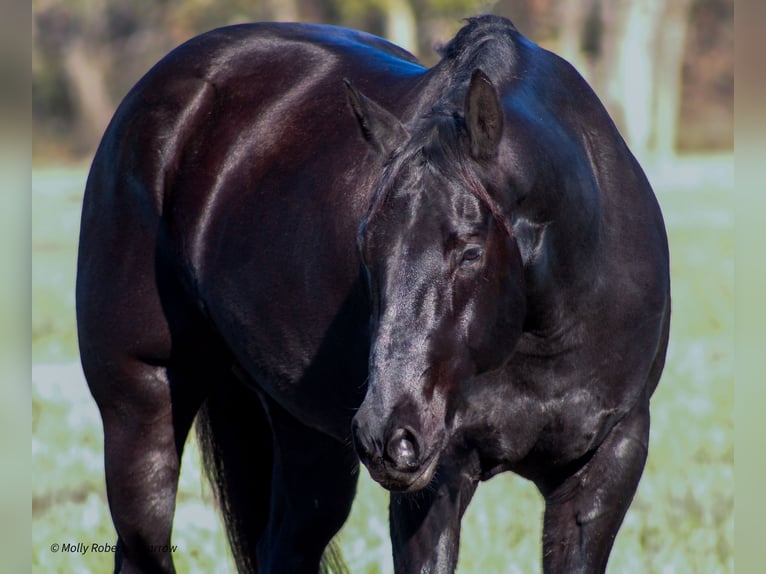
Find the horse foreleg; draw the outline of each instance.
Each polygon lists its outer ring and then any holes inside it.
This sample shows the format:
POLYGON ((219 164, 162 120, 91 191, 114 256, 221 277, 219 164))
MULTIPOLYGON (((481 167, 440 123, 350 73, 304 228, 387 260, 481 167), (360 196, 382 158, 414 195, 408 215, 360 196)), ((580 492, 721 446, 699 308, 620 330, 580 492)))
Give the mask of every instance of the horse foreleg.
POLYGON ((476 489, 477 482, 458 472, 451 472, 446 469, 439 469, 433 482, 424 489, 414 493, 392 493, 390 500, 390 520, 395 572, 405 574, 451 574, 455 569, 458 557, 461 519, 476 489))
POLYGON ((543 571, 547 573, 586 574, 603 573, 617 533, 634 495, 646 461, 649 431, 649 416, 648 405, 640 405, 613 428, 589 460, 582 467, 551 490, 542 489, 546 501, 543 538, 543 571))

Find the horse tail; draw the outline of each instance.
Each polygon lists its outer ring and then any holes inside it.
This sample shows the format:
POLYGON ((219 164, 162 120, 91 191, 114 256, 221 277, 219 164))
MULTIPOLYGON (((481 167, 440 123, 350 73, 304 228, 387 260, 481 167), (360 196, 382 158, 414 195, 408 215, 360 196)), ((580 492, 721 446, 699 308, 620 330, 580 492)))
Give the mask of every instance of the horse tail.
POLYGON ((219 382, 213 391, 206 399, 197 415, 195 426, 204 471, 211 486, 222 518, 237 570, 241 574, 257 573, 256 545, 268 522, 273 452, 271 431, 266 413, 258 396, 233 377, 228 380, 219 382))
POLYGON ((340 548, 336 540, 334 540, 325 548, 320 565, 320 574, 351 574, 345 562, 340 548))
MULTIPOLYGON (((204 472, 212 488, 222 518, 237 571, 241 574, 254 574, 258 571, 256 555, 257 542, 268 524, 273 460, 272 432, 268 416, 258 395, 233 376, 219 383, 202 404, 195 421, 195 426, 204 472)), ((325 550, 321 559, 320 574, 349 574, 338 544, 333 540, 325 550)))

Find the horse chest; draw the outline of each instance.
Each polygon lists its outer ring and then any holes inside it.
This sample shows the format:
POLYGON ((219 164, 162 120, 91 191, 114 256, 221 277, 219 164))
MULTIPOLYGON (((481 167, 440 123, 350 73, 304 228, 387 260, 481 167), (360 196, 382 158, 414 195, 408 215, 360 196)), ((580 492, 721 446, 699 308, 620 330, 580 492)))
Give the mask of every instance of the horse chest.
POLYGON ((514 446, 505 450, 513 455, 508 460, 512 464, 529 459, 542 466, 565 464, 579 458, 600 444, 613 425, 622 417, 627 410, 621 397, 614 393, 603 373, 586 369, 577 370, 565 360, 561 359, 513 369, 507 374, 509 390, 504 393, 504 421, 497 421, 505 444, 514 446))

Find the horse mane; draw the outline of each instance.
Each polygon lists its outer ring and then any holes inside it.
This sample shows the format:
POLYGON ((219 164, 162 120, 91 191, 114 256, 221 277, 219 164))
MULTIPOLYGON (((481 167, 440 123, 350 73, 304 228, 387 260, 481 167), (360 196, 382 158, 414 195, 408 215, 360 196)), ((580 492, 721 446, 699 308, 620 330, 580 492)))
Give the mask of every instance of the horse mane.
POLYGON ((492 15, 483 15, 466 19, 466 24, 458 32, 454 38, 445 45, 435 48, 444 63, 449 63, 457 77, 462 80, 464 75, 469 76, 477 68, 481 68, 493 81, 497 81, 502 75, 512 69, 517 59, 516 43, 519 33, 511 21, 503 17, 492 15))

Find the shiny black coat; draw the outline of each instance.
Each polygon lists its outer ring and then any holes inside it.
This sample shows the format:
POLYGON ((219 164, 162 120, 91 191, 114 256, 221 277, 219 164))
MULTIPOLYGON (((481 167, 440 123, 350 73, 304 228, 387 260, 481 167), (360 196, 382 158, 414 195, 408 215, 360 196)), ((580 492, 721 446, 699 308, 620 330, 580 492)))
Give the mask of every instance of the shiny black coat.
POLYGON ((240 571, 316 572, 324 548, 346 519, 355 490, 359 458, 392 496, 390 515, 396 572, 452 572, 456 565, 461 517, 479 482, 508 469, 535 481, 546 501, 542 555, 545 572, 601 572, 637 485, 647 455, 650 397, 659 380, 667 346, 670 309, 668 247, 660 211, 648 181, 593 92, 568 63, 527 41, 507 20, 489 16, 471 20, 442 51, 442 61, 428 70, 398 47, 360 32, 317 25, 258 24, 221 28, 187 42, 158 63, 125 98, 108 128, 91 168, 84 201, 77 279, 77 317, 83 367, 104 421, 107 489, 119 541, 116 571, 172 571, 172 557, 153 548, 169 543, 181 453, 195 415, 208 472, 217 492, 240 571))

